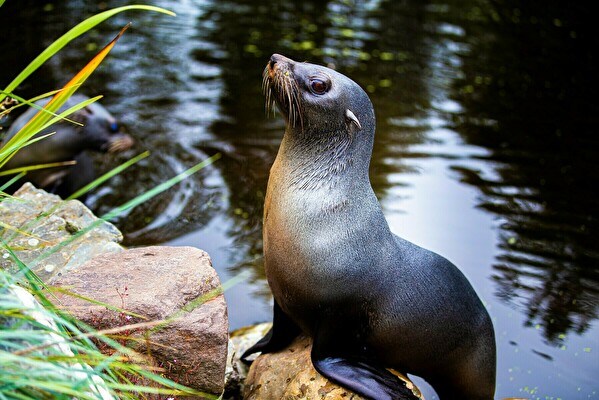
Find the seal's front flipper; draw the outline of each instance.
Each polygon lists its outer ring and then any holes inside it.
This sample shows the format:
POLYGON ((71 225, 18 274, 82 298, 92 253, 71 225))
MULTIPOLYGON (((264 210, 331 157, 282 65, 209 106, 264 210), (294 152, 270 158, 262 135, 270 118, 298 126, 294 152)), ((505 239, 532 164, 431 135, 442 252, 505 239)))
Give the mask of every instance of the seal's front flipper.
POLYGON ((375 400, 420 400, 410 389, 406 387, 406 384, 386 369, 364 361, 352 360, 340 357, 328 356, 323 356, 314 351, 314 346, 311 356, 313 365, 318 372, 332 381, 364 397, 375 400))
POLYGON ((301 332, 300 328, 283 312, 275 301, 274 306, 273 325, 264 337, 254 345, 244 352, 240 359, 240 360, 246 364, 251 364, 251 361, 246 359, 250 355, 258 352, 267 353, 274 352, 283 349, 293 341, 301 332))

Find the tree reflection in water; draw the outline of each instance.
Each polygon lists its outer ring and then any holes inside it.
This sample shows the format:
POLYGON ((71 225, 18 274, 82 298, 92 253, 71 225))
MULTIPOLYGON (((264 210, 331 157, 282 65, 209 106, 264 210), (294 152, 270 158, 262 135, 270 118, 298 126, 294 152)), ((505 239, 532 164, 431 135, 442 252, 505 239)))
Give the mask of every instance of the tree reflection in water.
POLYGON ((482 193, 480 207, 501 217, 501 242, 493 277, 497 284, 497 296, 524 309, 529 327, 541 325, 548 341, 558 344, 569 330, 581 334, 597 316, 599 270, 597 245, 599 202, 592 192, 599 182, 599 169, 596 158, 599 142, 596 130, 599 114, 599 107, 591 88, 596 87, 597 81, 593 59, 599 41, 588 18, 590 12, 580 5, 565 7, 555 0, 541 4, 501 1, 486 9, 481 6, 479 18, 465 27, 471 48, 467 55, 462 56, 464 77, 455 82, 453 95, 464 107, 464 113, 455 119, 454 127, 468 142, 491 149, 490 159, 499 163, 495 176, 489 177, 472 170, 462 170, 464 181, 478 187, 482 193))

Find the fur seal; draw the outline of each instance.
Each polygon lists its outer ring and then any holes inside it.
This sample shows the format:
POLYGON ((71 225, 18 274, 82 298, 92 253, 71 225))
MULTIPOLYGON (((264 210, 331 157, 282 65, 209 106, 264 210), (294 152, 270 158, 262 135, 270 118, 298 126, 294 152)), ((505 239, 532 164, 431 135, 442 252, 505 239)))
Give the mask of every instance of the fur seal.
POLYGON ((263 73, 267 103, 275 102, 288 124, 269 178, 265 203, 263 235, 265 271, 274 299, 274 318, 272 330, 241 357, 245 360, 251 353, 276 351, 286 347, 301 330, 313 337, 312 361, 316 370, 331 380, 365 397, 378 400, 410 398, 403 387, 386 368, 417 375, 428 381, 442 399, 492 399, 495 391, 496 359, 494 330, 488 313, 469 282, 456 266, 441 256, 402 239, 391 232, 370 183, 368 173, 375 131, 375 117, 373 107, 367 95, 356 83, 336 71, 320 66, 298 62, 275 53, 263 73))
MULTIPOLYGON (((99 103, 95 102, 72 114, 69 118, 84 125, 80 126, 65 121, 57 123, 35 136, 39 136, 52 132, 56 134, 25 147, 15 154, 3 169, 8 170, 24 166, 75 160, 77 165, 71 166, 45 169, 29 172, 23 180, 32 182, 35 186, 65 197, 95 179, 93 161, 86 151, 107 152, 118 152, 127 150, 133 145, 134 141, 128 134, 123 133, 117 120, 99 103)), ((15 120, 8 130, 4 142, 8 141, 14 135, 37 113, 38 109, 31 107, 15 120)), ((85 95, 74 95, 58 110, 61 112, 87 99, 85 95)), ((35 103, 42 108, 50 99, 44 99, 35 103)))

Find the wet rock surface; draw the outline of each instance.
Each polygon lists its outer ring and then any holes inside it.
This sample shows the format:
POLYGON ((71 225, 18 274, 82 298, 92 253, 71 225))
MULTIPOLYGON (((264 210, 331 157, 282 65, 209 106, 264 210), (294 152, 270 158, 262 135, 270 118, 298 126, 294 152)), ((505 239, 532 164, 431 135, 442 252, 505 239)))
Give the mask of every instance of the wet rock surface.
POLYGON ((81 296, 92 299, 115 308, 111 309, 103 305, 90 303, 80 298, 63 293, 57 293, 57 297, 64 308, 81 320, 99 329, 107 329, 134 324, 142 325, 128 329, 126 333, 142 340, 130 343, 135 349, 151 358, 153 364, 165 369, 165 375, 171 379, 198 390, 219 395, 223 391, 228 339, 227 309, 218 277, 206 252, 192 247, 166 247, 156 246, 130 249, 120 253, 101 255, 55 279, 53 284, 81 296), (126 312, 116 311, 116 307, 126 312))

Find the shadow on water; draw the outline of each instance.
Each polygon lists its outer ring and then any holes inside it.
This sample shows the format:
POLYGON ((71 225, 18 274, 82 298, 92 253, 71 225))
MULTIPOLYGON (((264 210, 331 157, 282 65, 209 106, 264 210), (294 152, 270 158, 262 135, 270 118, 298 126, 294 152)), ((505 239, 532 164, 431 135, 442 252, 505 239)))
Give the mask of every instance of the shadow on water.
MULTIPOLYGON (((512 0, 412 1, 302 1, 191 0, 152 2, 177 12, 176 19, 149 13, 121 14, 71 45, 18 90, 25 98, 62 85, 129 19, 135 22, 85 88, 88 95, 105 94, 104 104, 138 141, 135 151, 118 158, 97 158, 103 170, 147 148, 154 154, 91 195, 91 206, 100 214, 219 151, 223 156, 218 162, 116 222, 130 246, 160 243, 197 246, 208 251, 223 281, 241 271, 251 271, 249 280, 226 293, 232 328, 270 318, 270 297, 262 265, 261 219, 268 174, 284 130, 282 119, 266 117, 260 77, 270 53, 281 53, 295 59, 326 64, 355 79, 370 95, 377 114, 377 135, 371 166, 371 181, 394 231, 457 262, 486 303, 494 320, 498 341, 498 397, 597 398, 599 363, 591 360, 597 349, 598 255, 596 235, 599 204, 594 192, 599 176, 596 160, 599 142, 594 129, 599 109, 591 88, 597 87, 593 49, 598 48, 588 7, 555 2, 517 2, 512 0)), ((14 60, 0 70, 0 84, 5 84, 49 43, 77 21, 99 11, 99 5, 74 1, 59 1, 42 6, 33 0, 9 1, 0 10, 0 23, 8 28, 0 44, 1 53, 14 60)), ((115 0, 99 4, 105 8, 123 4, 115 0)))

